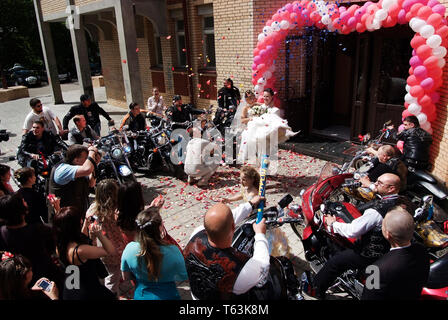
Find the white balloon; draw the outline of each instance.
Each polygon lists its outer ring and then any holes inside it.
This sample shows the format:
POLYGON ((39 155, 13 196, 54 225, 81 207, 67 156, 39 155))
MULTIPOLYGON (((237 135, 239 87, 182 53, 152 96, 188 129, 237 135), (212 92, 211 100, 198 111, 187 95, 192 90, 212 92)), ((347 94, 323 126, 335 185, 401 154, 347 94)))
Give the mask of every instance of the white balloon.
POLYGON ((375 15, 375 19, 379 19, 377 20, 382 21, 386 19, 387 18, 387 14, 388 14, 386 10, 384 9, 378 9, 380 10, 376 11, 375 15))
POLYGON ((324 15, 322 18, 321 22, 326 25, 329 25, 327 24, 331 23, 332 20, 331 19, 329 16, 330 15, 324 15))
POLYGON ((284 30, 288 29, 290 25, 288 21, 284 20, 283 19, 280 23, 280 28, 284 30))
POLYGON ((406 84, 405 88, 408 93, 410 92, 411 87, 407 84, 406 84))
POLYGON ((263 87, 259 85, 257 85, 254 87, 254 91, 257 93, 261 93, 263 91, 263 87))
POLYGON ((265 26, 263 29, 263 33, 267 34, 265 35, 270 35, 273 31, 270 26, 265 26))
POLYGON ((433 26, 428 24, 426 24, 426 25, 420 28, 418 32, 422 35, 421 36, 427 39, 433 35, 434 35, 435 30, 433 26))
POLYGON ((437 57, 438 58, 443 58, 447 53, 447 49, 444 47, 440 46, 435 48, 431 51, 433 51, 433 55, 437 57))
POLYGON ((409 104, 417 102, 417 99, 414 97, 409 93, 408 92, 405 96, 405 102, 409 103, 409 104))
POLYGON ((411 113, 415 115, 416 115, 420 114, 422 107, 419 105, 415 103, 411 103, 408 107, 407 111, 408 110, 411 113))
POLYGON ((265 80, 262 76, 262 78, 258 79, 257 83, 263 85, 265 84, 265 80))
POLYGON ((280 24, 278 21, 274 21, 271 25, 272 30, 276 32, 280 30, 281 29, 280 24))
POLYGON ((416 19, 413 24, 412 27, 413 31, 417 32, 421 32, 419 31, 422 27, 426 26, 426 22, 420 19, 417 18, 413 18, 416 19))
POLYGON ((427 122, 427 118, 426 114, 422 113, 421 113, 417 115, 416 114, 418 121, 419 119, 419 124, 421 125, 427 122))
POLYGON ((429 47, 434 48, 438 47, 442 43, 442 39, 439 35, 435 34, 434 34, 428 38, 426 42, 426 43, 429 47))
POLYGON ((393 0, 384 0, 382 3, 382 8, 386 9, 384 10, 389 10, 389 8, 396 2, 393 0))
POLYGON ((414 17, 412 18, 411 19, 409 23, 409 26, 412 27, 410 28, 414 30, 414 26, 413 28, 414 23, 418 21, 419 20, 421 19, 414 17))
POLYGON ((262 41, 266 36, 264 33, 260 33, 258 36, 258 41, 262 41))
POLYGON ((440 58, 437 63, 437 64, 439 68, 443 68, 444 67, 446 63, 445 59, 441 58, 440 58))

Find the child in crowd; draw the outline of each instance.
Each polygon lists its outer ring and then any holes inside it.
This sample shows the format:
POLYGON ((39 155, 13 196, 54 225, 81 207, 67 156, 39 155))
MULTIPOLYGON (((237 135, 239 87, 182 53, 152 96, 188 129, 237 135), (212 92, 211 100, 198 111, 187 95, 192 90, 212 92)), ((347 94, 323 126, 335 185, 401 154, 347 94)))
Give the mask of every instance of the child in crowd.
POLYGON ((241 169, 240 174, 241 188, 241 192, 231 197, 222 199, 222 203, 228 203, 241 200, 250 201, 254 196, 258 195, 259 186, 260 180, 260 176, 258 172, 254 167, 248 166, 243 166, 241 169))
MULTIPOLYGON (((115 179, 106 179, 99 182, 96 187, 95 200, 91 205, 87 211, 82 230, 83 233, 88 236, 92 224, 100 224, 105 232, 108 238, 112 243, 116 250, 116 254, 106 256, 101 258, 109 274, 104 280, 105 286, 119 297, 127 294, 133 286, 129 281, 123 282, 121 278, 120 264, 122 252, 126 246, 127 242, 124 238, 120 229, 117 224, 118 212, 118 194, 119 186, 115 179)), ((93 244, 99 245, 95 238, 93 244)))

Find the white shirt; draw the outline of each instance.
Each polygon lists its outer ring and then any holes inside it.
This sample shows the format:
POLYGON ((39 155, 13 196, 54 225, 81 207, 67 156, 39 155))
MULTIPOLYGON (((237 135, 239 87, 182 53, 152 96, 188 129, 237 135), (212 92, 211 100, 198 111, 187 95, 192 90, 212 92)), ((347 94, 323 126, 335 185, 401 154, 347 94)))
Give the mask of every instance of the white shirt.
POLYGON ((55 116, 51 109, 47 107, 43 106, 42 111, 40 114, 36 114, 33 109, 30 113, 29 113, 25 119, 24 123, 23 128, 29 131, 32 129, 33 122, 39 120, 43 122, 44 124, 44 129, 51 132, 55 135, 59 134, 58 133, 56 127, 53 122, 53 119, 55 119, 55 116))
MULTIPOLYGON (((246 263, 235 281, 233 289, 233 293, 239 295, 245 293, 255 286, 258 285, 262 286, 266 282, 270 264, 270 257, 268 247, 268 243, 265 234, 257 233, 255 236, 254 251, 253 255, 246 263)), ((232 210, 235 225, 237 225, 246 219, 252 211, 251 203, 247 202, 240 205, 236 208, 232 210)), ((190 239, 197 233, 202 230, 204 230, 204 226, 200 226, 195 229, 190 237, 190 239)))
POLYGON ((361 217, 355 219, 350 223, 346 223, 334 222, 332 226, 334 233, 337 233, 347 238, 358 238, 360 237, 372 229, 376 227, 381 227, 383 218, 379 212, 371 208, 366 210, 361 217))
POLYGON ((159 102, 156 102, 154 96, 150 96, 152 97, 149 97, 147 102, 148 106, 148 110, 151 112, 157 113, 158 114, 163 115, 165 104, 162 96, 159 96, 159 102))

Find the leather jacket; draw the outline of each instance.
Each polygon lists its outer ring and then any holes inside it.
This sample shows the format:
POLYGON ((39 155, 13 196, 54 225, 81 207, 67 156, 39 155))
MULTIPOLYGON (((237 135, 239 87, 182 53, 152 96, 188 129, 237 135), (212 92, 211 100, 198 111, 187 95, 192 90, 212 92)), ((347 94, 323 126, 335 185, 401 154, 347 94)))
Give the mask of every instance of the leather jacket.
POLYGON ((40 154, 40 152, 46 157, 47 157, 57 151, 67 150, 67 146, 59 137, 54 135, 48 131, 43 131, 41 140, 37 140, 36 136, 34 135, 33 131, 31 131, 22 136, 22 140, 17 153, 17 159, 19 160, 19 164, 23 165, 23 162, 33 154, 40 154))
POLYGON ((396 139, 404 141, 403 154, 403 160, 408 164, 429 164, 429 152, 430 146, 432 142, 432 136, 427 132, 421 128, 411 128, 398 133, 394 133, 394 136, 396 139))

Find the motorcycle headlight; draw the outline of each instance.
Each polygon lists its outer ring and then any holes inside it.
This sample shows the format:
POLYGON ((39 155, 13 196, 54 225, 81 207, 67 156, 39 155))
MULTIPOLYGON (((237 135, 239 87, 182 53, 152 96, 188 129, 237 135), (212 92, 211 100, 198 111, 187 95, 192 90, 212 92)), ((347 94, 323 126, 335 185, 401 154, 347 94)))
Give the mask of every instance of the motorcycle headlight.
POLYGON ((160 135, 156 138, 157 144, 162 145, 166 144, 167 140, 167 138, 165 134, 161 134, 163 135, 160 135))
POLYGON ((117 148, 116 148, 112 150, 112 154, 111 152, 113 158, 117 159, 121 158, 121 157, 123 153, 121 149, 117 148))
POLYGON ((132 150, 130 146, 129 145, 125 145, 127 146, 124 146, 124 149, 125 153, 131 153, 132 150))
POLYGON ((131 175, 132 173, 132 172, 129 168, 129 167, 125 165, 121 165, 120 167, 119 165, 119 171, 121 175, 125 177, 131 175))

